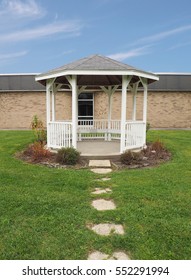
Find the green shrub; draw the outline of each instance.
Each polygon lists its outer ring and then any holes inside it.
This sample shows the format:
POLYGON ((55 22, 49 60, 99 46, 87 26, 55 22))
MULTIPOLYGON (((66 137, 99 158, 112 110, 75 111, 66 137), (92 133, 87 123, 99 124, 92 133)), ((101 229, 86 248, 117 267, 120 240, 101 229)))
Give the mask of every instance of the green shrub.
POLYGON ((61 148, 58 152, 56 157, 56 161, 61 164, 71 165, 75 165, 78 161, 79 163, 80 156, 80 152, 79 152, 75 149, 73 147, 69 147, 67 148, 61 148))
POLYGON ((38 117, 37 115, 34 115, 31 123, 31 127, 34 132, 36 139, 36 141, 41 142, 43 144, 45 144, 47 141, 47 133, 43 123, 38 117))
POLYGON ((134 163, 136 163, 140 161, 141 157, 141 153, 139 152, 133 152, 130 150, 123 152, 120 157, 120 159, 123 164, 130 165, 134 163))

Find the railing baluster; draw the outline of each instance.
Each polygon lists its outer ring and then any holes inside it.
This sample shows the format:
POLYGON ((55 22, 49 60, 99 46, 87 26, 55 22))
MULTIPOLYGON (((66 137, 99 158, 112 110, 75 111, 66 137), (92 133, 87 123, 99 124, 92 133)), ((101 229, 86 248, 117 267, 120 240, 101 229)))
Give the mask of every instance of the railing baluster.
POLYGON ((137 121, 133 122, 134 121, 130 121, 126 122, 126 127, 125 144, 125 149, 138 148, 142 147, 144 144, 144 132, 146 128, 145 127, 145 123, 141 121, 137 121))
POLYGON ((53 148, 69 147, 70 146, 71 138, 71 131, 72 123, 70 122, 51 122, 48 124, 49 128, 49 146, 53 148))
MULTIPOLYGON (((78 133, 81 134, 81 139, 116 139, 120 140, 121 128, 121 124, 120 120, 111 120, 109 127, 108 120, 78 120, 78 133)), ((49 142, 49 146, 53 148, 70 147, 71 145, 71 140, 72 122, 68 121, 63 122, 51 122, 48 124, 49 142)), ((128 149, 143 146, 144 142, 145 128, 146 124, 142 121, 127 121, 125 125, 125 149, 128 149)))

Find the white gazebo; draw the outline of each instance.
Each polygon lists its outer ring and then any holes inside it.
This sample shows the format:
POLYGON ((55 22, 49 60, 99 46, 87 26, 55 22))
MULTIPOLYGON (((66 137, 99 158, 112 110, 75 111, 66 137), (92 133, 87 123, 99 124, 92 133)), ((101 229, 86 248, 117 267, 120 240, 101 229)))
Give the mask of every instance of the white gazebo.
POLYGON ((117 140, 120 144, 118 154, 122 153, 126 150, 130 149, 143 148, 146 143, 147 100, 147 94, 148 84, 153 82, 159 80, 158 76, 152 73, 140 70, 112 59, 98 55, 94 55, 76 61, 45 73, 36 76, 36 80, 46 86, 46 99, 47 121, 47 147, 52 148, 72 147, 77 148, 77 143, 88 139, 95 140, 100 140, 109 142, 117 140), (101 91, 108 95, 108 115, 107 119, 91 119, 82 120, 78 119, 78 95, 83 92, 88 92, 90 91, 99 92, 101 91), (56 120, 56 113, 55 103, 56 93, 61 90, 70 91, 72 96, 72 120, 56 120), (116 91, 121 92, 121 118, 117 120, 113 120, 111 115, 112 107, 116 105, 112 101, 113 95, 116 91), (136 99, 138 90, 143 92, 143 110, 142 120, 136 120, 136 99), (132 92, 133 96, 132 118, 128 121, 126 112, 128 91, 132 92))

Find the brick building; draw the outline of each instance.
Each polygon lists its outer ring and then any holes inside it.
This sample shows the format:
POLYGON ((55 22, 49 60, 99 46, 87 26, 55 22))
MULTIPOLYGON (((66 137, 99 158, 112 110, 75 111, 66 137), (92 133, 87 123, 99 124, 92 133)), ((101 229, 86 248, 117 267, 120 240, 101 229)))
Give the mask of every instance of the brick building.
MULTIPOLYGON (((26 129, 30 128, 30 124, 33 116, 36 115, 46 123, 46 90, 44 86, 34 81, 36 74, 0 74, 0 129, 26 129)), ((147 118, 152 128, 191 128, 191 74, 178 73, 158 73, 159 81, 149 85, 148 95, 147 118)), ((89 109, 84 109, 82 104, 83 98, 83 92, 78 102, 81 114, 87 114, 91 113, 91 117, 97 119, 106 119, 108 114, 107 103, 108 105, 107 95, 101 92, 95 94, 90 90, 87 102, 89 109)), ((71 120, 71 93, 69 90, 64 92, 60 90, 57 94, 56 99, 56 115, 58 120, 71 120)), ((116 91, 113 96, 112 119, 120 119, 121 109, 121 93, 116 91)), ((137 120, 142 116, 142 95, 138 91, 137 102, 137 120)), ((132 96, 130 92, 127 92, 127 117, 131 114, 130 110, 132 102, 132 96)))

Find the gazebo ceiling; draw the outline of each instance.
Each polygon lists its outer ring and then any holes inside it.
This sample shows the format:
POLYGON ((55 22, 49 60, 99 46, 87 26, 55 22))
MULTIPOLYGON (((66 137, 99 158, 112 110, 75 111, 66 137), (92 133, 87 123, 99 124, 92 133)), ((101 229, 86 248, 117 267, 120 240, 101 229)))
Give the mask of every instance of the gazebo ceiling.
MULTIPOLYGON (((118 85, 120 89, 122 82, 122 76, 120 75, 78 75, 77 78, 77 85, 80 86, 87 86, 87 88, 96 89, 101 89, 98 87, 103 86, 111 86, 118 85)), ((69 83, 66 77, 65 76, 61 76, 61 77, 56 78, 55 82, 56 84, 60 84, 63 86, 60 88, 69 88, 69 83)), ((131 85, 139 80, 140 79, 136 76, 133 76, 131 80, 130 85, 131 85)))
POLYGON ((46 80, 48 79, 55 78, 55 83, 63 85, 60 87, 67 90, 70 85, 66 77, 72 75, 77 75, 77 86, 87 86, 87 88, 97 89, 101 86, 110 86, 119 85, 121 88, 122 80, 122 75, 128 75, 132 76, 130 83, 130 85, 139 81, 139 76, 147 79, 148 84, 149 84, 159 79, 155 74, 148 72, 140 70, 131 66, 103 56, 98 55, 94 55, 76 61, 74 62, 41 74, 36 77, 36 81, 39 81, 41 84, 46 85, 46 80))

